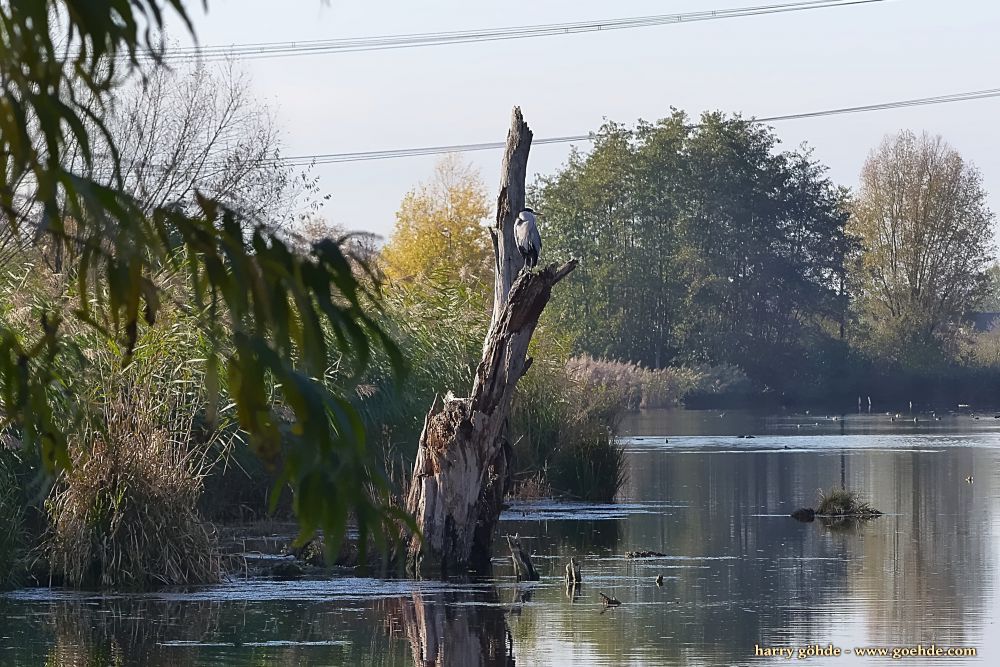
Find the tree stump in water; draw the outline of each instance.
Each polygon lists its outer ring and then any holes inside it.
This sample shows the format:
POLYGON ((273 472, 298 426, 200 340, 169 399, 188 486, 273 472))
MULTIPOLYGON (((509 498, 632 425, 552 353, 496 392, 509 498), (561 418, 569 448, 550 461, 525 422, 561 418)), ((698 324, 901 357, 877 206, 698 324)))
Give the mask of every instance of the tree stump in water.
POLYGON ((575 557, 571 557, 565 568, 565 578, 566 582, 575 584, 582 582, 582 573, 575 557))
POLYGON ((537 581, 541 578, 532 564, 530 556, 523 547, 517 534, 512 538, 508 535, 506 539, 510 550, 514 566, 517 581, 537 581))
POLYGON ((552 264, 537 272, 522 272, 523 261, 514 242, 513 226, 519 212, 524 208, 526 166, 532 133, 515 106, 505 152, 495 226, 490 230, 495 254, 495 285, 493 315, 469 398, 447 398, 439 410, 432 406, 421 433, 406 509, 413 516, 421 534, 407 536, 407 569, 420 576, 443 576, 462 573, 471 568, 480 571, 489 570, 492 539, 510 481, 511 450, 507 430, 510 407, 516 383, 528 370, 532 362, 526 351, 539 317, 550 298, 552 287, 577 267, 576 259, 559 266, 552 264))

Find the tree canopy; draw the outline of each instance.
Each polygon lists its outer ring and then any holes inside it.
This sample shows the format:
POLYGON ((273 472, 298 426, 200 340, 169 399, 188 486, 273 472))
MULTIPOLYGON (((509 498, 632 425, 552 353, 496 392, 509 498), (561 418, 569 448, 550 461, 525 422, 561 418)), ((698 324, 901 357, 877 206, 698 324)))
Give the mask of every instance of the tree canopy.
POLYGON ((870 155, 863 168, 860 187, 853 203, 850 230, 862 240, 863 251, 856 266, 859 308, 879 351, 902 362, 913 354, 934 353, 954 336, 959 322, 984 294, 991 251, 993 215, 987 206, 980 172, 940 137, 906 131, 886 138, 870 155))
POLYGON ((489 205, 484 184, 477 171, 456 155, 448 155, 437 162, 432 179, 419 185, 405 195, 396 216, 396 223, 391 237, 381 253, 386 274, 394 280, 408 280, 424 278, 438 272, 466 283, 477 283, 487 279, 492 269, 492 252, 487 231, 482 223, 489 213, 489 205))
POLYGON ((683 361, 737 364, 766 386, 779 385, 788 371, 787 358, 797 352, 808 335, 822 335, 821 323, 840 321, 846 308, 844 260, 852 245, 845 231, 844 193, 825 176, 825 169, 804 150, 778 152, 778 137, 768 128, 752 121, 710 112, 694 125, 680 111, 654 123, 640 121, 635 130, 610 122, 597 131, 593 150, 587 156, 575 151, 562 171, 537 183, 532 196, 545 215, 543 233, 551 253, 583 257, 580 272, 555 300, 559 321, 577 333, 579 348, 589 353, 636 361, 655 367, 683 361))

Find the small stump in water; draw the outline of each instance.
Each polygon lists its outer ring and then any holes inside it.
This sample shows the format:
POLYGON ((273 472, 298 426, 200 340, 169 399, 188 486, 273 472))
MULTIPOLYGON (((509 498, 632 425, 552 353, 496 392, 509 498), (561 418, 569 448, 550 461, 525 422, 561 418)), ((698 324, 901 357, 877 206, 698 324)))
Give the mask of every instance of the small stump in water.
POLYGON ((517 534, 512 537, 508 535, 506 538, 511 554, 514 566, 516 577, 518 581, 538 581, 540 577, 533 565, 529 554, 523 547, 517 534))
POLYGON ((579 584, 582 580, 582 573, 575 557, 571 557, 570 561, 565 568, 565 579, 568 584, 579 584))

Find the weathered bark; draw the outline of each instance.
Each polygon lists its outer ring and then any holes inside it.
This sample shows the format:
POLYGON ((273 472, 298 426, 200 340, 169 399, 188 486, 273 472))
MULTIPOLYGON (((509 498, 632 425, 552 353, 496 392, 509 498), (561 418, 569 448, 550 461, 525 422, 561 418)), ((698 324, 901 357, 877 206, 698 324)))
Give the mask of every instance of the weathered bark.
POLYGON ((515 385, 532 364, 526 352, 539 317, 550 297, 552 287, 576 267, 576 259, 558 267, 554 263, 535 273, 521 272, 523 263, 513 238, 513 224, 524 203, 524 184, 531 134, 520 113, 515 107, 504 159, 496 224, 491 231, 494 245, 496 270, 493 319, 484 344, 482 359, 477 369, 472 390, 469 398, 446 398, 440 409, 430 408, 421 435, 406 508, 415 519, 421 534, 408 537, 408 568, 420 576, 443 576, 465 572, 469 567, 481 571, 488 570, 492 540, 510 479, 511 448, 507 436, 507 423, 515 385))

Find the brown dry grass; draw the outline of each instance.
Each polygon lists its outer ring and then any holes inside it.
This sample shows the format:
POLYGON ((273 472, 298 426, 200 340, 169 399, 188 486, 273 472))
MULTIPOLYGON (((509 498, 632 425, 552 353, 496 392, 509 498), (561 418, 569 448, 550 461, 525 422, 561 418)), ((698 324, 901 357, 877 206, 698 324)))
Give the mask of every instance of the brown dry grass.
POLYGON ((837 517, 843 516, 854 517, 860 517, 877 516, 882 514, 867 502, 861 500, 858 493, 841 489, 833 489, 829 491, 819 491, 819 507, 816 511, 818 515, 837 517))
POLYGON ((509 497, 524 501, 539 500, 553 497, 555 495, 543 472, 539 471, 528 475, 520 479, 515 480, 511 491, 509 497))
POLYGON ((46 545, 53 572, 72 586, 133 589, 218 581, 220 566, 215 529, 199 517, 196 506, 207 470, 209 443, 199 444, 193 421, 169 398, 157 397, 149 383, 111 384, 117 391, 103 402, 99 423, 88 427, 71 442, 73 467, 62 475, 47 503, 51 526, 46 545))
POLYGON ((744 391, 750 386, 747 377, 738 369, 731 366, 682 366, 659 369, 649 369, 635 363, 596 358, 584 354, 571 358, 567 363, 567 372, 572 378, 591 386, 612 388, 623 396, 628 410, 671 407, 681 405, 685 397, 693 393, 714 394, 744 391))

